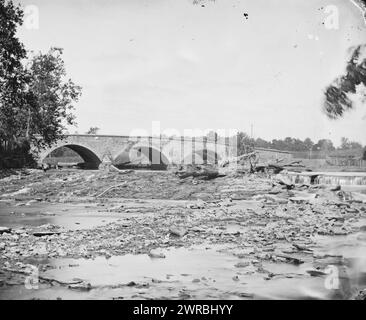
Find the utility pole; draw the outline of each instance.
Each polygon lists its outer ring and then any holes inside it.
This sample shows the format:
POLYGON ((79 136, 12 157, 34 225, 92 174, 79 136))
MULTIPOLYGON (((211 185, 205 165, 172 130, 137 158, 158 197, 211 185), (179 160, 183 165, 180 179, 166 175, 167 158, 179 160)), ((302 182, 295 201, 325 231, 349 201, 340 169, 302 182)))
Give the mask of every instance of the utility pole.
POLYGON ((253 124, 251 124, 251 138, 252 148, 254 149, 255 146, 253 134, 253 124))

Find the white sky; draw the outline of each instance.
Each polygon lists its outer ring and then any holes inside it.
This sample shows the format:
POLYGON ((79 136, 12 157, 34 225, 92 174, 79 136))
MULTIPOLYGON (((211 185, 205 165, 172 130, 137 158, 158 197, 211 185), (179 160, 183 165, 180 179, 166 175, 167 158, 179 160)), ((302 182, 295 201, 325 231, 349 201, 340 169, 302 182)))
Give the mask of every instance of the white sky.
POLYGON ((366 27, 358 9, 348 1, 342 0, 323 1, 319 0, 231 0, 201 1, 206 6, 194 5, 192 0, 20 0, 23 5, 35 4, 39 10, 39 30, 29 30, 23 27, 19 34, 27 49, 46 52, 51 46, 63 47, 68 76, 83 87, 83 95, 76 108, 78 128, 70 128, 70 132, 84 133, 90 126, 99 126, 102 134, 129 134, 133 129, 142 128, 151 131, 152 121, 160 121, 162 129, 173 128, 183 133, 183 129, 238 129, 250 133, 250 127, 253 123, 254 135, 268 140, 288 136, 313 139, 330 138, 338 145, 341 137, 345 136, 366 144, 366 106, 361 105, 338 121, 328 120, 321 110, 324 87, 344 71, 349 47, 366 41, 366 27), (327 5, 335 5, 339 10, 339 30, 329 30, 322 24, 328 15, 324 10, 327 5), (244 13, 250 16, 245 20, 244 13))

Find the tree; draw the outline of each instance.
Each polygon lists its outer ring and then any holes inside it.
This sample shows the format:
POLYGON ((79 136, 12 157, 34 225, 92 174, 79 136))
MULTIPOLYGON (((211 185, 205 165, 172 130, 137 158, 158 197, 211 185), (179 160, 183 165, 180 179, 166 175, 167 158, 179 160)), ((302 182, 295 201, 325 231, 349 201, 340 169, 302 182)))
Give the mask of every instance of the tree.
POLYGON ((75 124, 75 117, 72 112, 74 108, 74 103, 77 102, 81 94, 81 87, 77 85, 70 79, 66 79, 66 72, 62 55, 62 49, 58 48, 52 48, 45 54, 39 53, 33 57, 27 67, 27 71, 29 75, 29 88, 27 104, 27 117, 26 126, 26 137, 38 146, 49 145, 63 137, 63 132, 66 125, 71 125, 75 124), (37 138, 37 135, 42 138, 37 138))
POLYGON ((217 132, 216 132, 212 130, 208 132, 207 135, 206 134, 208 140, 217 141, 219 137, 217 132))
POLYGON ((35 55, 25 64, 24 60, 28 57, 24 47, 15 36, 17 28, 22 24, 23 12, 19 6, 15 6, 11 0, 0 0, 0 139, 4 142, 11 145, 25 142, 29 147, 30 143, 37 147, 48 145, 63 137, 63 133, 66 124, 70 125, 75 124, 75 118, 72 111, 81 93, 81 88, 73 83, 70 79, 66 79, 66 71, 62 57, 62 48, 51 48, 47 54, 40 53, 35 55))
POLYGON ((346 150, 344 149, 349 149, 349 139, 345 137, 342 137, 341 140, 341 144, 340 149, 346 150))
POLYGON ((263 139, 259 138, 258 137, 255 141, 255 145, 256 147, 265 148, 269 148, 271 147, 271 143, 263 139))
POLYGON ((313 141, 309 138, 306 138, 304 141, 304 146, 306 150, 312 150, 312 149, 314 145, 313 141))
POLYGON ((273 149, 282 150, 287 150, 286 145, 286 143, 282 140, 273 139, 271 143, 273 149))
POLYGON ((327 153, 330 151, 334 151, 335 149, 335 148, 331 140, 327 139, 321 139, 314 145, 313 150, 318 151, 322 151, 327 153))
POLYGON ((355 141, 351 141, 347 138, 346 137, 342 137, 341 140, 341 144, 339 149, 342 150, 347 150, 362 149, 362 145, 359 143, 355 141))
POLYGON ((26 58, 26 51, 23 45, 16 36, 17 27, 22 24, 23 13, 19 5, 14 5, 12 1, 0 0, 0 135, 1 145, 5 144, 11 148, 16 142, 21 118, 20 116, 23 112, 23 107, 25 99, 26 82, 27 78, 21 61, 26 58))
POLYGON ((87 130, 86 134, 96 135, 97 133, 100 129, 101 128, 95 127, 90 127, 88 131, 87 130))
POLYGON ((362 144, 356 141, 351 141, 349 145, 349 148, 354 150, 355 149, 362 149, 362 144))
POLYGON ((366 45, 359 45, 352 50, 351 57, 347 63, 345 74, 339 77, 330 85, 325 89, 325 98, 323 108, 327 116, 332 119, 342 117, 345 111, 355 108, 349 94, 354 94, 359 93, 363 100, 366 96, 365 91, 361 91, 360 87, 366 88, 366 45))
POLYGON ((251 152, 254 150, 254 146, 255 142, 254 139, 250 138, 246 133, 242 132, 238 132, 236 137, 237 141, 237 152, 238 156, 246 153, 251 152))

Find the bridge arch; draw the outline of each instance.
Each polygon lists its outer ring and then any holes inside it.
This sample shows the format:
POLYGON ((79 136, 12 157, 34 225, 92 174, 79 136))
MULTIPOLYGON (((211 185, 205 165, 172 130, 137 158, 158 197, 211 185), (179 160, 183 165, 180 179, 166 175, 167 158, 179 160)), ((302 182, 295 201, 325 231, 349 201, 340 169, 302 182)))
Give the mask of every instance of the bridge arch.
POLYGON ((134 145, 131 149, 123 151, 116 156, 113 162, 116 166, 121 167, 125 166, 125 165, 129 166, 133 166, 144 165, 148 166, 152 169, 163 170, 167 169, 170 162, 167 156, 163 152, 152 146, 144 145, 134 145))
POLYGON ((194 164, 202 164, 206 163, 210 164, 214 164, 221 160, 221 158, 219 154, 212 150, 208 149, 200 149, 202 150, 197 150, 193 153, 191 153, 185 157, 184 158, 184 163, 187 164, 191 164, 194 160, 194 164))
POLYGON ((85 164, 85 168, 92 169, 98 169, 99 166, 102 161, 96 153, 88 147, 80 144, 69 144, 65 143, 67 144, 61 144, 56 146, 51 149, 47 150, 47 153, 42 156, 44 157, 41 157, 41 162, 44 162, 47 156, 51 154, 54 151, 62 147, 66 147, 72 150, 78 154, 83 160, 85 164))

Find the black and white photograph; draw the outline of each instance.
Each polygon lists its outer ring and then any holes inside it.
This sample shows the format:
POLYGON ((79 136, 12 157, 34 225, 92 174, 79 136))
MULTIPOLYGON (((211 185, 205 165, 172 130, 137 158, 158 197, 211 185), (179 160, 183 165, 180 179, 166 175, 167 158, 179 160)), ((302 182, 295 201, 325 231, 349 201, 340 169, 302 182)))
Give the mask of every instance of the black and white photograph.
POLYGON ((253 304, 257 300, 366 300, 366 0, 0 0, 0 300, 98 300, 133 301, 127 313, 131 316, 214 315, 230 316, 240 308, 232 300, 253 304), (163 300, 179 303, 174 310, 164 305, 163 300))

